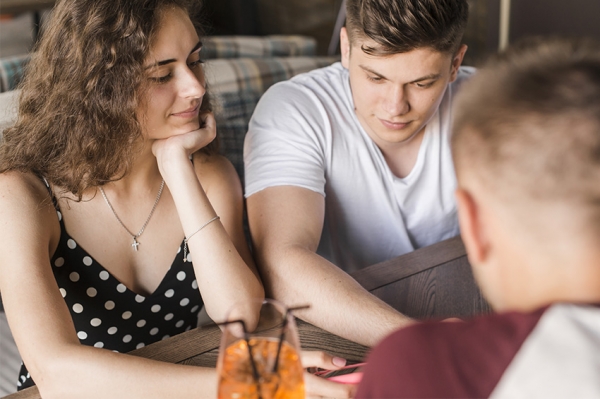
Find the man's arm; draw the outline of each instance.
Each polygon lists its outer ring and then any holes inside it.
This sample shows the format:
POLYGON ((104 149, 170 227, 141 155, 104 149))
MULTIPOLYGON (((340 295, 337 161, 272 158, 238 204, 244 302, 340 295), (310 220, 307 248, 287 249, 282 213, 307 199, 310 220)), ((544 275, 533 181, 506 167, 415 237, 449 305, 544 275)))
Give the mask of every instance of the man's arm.
POLYGON ((265 189, 250 196, 247 200, 249 223, 257 261, 268 295, 289 305, 312 304, 310 309, 297 314, 301 318, 332 333, 361 344, 372 346, 390 332, 413 322, 367 291, 342 270, 316 253, 323 227, 325 203, 323 195, 307 189, 293 186, 277 186, 265 189))

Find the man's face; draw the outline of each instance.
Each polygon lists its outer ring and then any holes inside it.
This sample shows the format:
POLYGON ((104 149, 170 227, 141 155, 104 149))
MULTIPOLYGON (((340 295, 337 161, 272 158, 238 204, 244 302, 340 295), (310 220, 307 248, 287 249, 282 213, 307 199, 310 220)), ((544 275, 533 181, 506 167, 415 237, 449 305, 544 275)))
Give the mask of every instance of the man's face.
POLYGON ((458 70, 467 46, 461 47, 460 51, 454 56, 427 48, 421 48, 405 53, 400 53, 388 56, 374 56, 364 53, 361 48, 363 44, 369 46, 376 46, 375 42, 367 38, 356 38, 351 47, 344 28, 341 33, 342 65, 349 70, 350 82, 356 115, 367 133, 382 150, 406 143, 424 131, 424 128, 437 110, 448 84, 456 79, 458 70))

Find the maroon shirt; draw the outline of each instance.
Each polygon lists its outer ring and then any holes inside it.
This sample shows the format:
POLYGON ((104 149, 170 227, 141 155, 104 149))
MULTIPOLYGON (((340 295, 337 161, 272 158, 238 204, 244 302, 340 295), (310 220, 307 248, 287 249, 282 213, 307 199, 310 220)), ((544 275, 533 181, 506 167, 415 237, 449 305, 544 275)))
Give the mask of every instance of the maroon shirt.
POLYGON ((362 381, 358 388, 356 398, 480 398, 489 397, 523 343, 535 327, 547 308, 543 308, 532 313, 524 314, 515 312, 478 317, 466 322, 425 322, 397 331, 382 341, 368 357, 362 381))

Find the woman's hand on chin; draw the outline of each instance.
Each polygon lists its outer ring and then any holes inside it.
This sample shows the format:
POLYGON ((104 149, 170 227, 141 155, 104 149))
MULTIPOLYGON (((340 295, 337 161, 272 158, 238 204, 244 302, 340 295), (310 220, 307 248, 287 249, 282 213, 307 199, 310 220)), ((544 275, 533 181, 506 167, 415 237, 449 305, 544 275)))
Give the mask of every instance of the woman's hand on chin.
POLYGON ((201 128, 185 133, 172 136, 165 139, 155 140, 152 146, 152 150, 157 159, 160 166, 165 166, 165 163, 179 158, 186 159, 192 154, 212 142, 216 136, 216 122, 212 113, 208 112, 199 116, 201 128))

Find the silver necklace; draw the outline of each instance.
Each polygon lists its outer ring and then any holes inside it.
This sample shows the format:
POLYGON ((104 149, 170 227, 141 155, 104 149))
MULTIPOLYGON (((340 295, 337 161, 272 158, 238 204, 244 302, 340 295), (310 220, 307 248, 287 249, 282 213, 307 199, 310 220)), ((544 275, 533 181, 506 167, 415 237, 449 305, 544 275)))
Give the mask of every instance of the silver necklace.
POLYGON ((142 234, 144 231, 152 216, 161 197, 165 182, 163 178, 157 195, 153 206, 148 217, 143 225, 137 234, 133 234, 124 224, 114 209, 101 186, 99 188, 108 206, 118 221, 125 230, 132 236, 133 242, 131 245, 134 250, 138 252, 138 247, 140 244, 137 240, 142 234))

